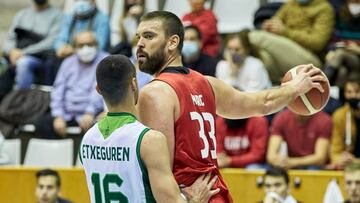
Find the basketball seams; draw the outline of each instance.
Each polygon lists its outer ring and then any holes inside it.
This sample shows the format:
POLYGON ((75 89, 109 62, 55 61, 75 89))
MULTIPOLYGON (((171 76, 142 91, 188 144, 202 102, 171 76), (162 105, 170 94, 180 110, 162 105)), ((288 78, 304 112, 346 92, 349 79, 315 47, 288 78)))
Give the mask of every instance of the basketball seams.
MULTIPOLYGON (((305 94, 301 94, 300 97, 303 103, 306 106, 307 110, 311 113, 309 114, 313 114, 319 111, 317 110, 316 110, 309 100, 305 94)), ((298 68, 294 69, 291 69, 290 72, 292 78, 296 78, 295 77, 297 74, 297 70, 298 68)))

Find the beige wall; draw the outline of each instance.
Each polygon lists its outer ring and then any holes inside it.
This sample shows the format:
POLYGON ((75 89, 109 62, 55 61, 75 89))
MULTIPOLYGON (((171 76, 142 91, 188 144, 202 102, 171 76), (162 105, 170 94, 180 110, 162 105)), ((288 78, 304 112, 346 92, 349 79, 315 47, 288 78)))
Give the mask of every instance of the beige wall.
MULTIPOLYGON (((35 202, 34 194, 34 190, 36 182, 35 177, 35 172, 39 169, 31 168, 0 168, 0 203, 31 203, 35 202)), ((342 172, 336 171, 290 171, 291 191, 295 198, 304 203, 319 203, 321 202, 328 183, 331 179, 336 178, 341 186, 343 186, 342 172), (300 188, 295 188, 293 184, 294 177, 300 177, 302 183, 300 188)), ((254 203, 258 202, 262 199, 264 194, 263 189, 256 186, 256 179, 262 176, 263 172, 261 171, 248 171, 240 169, 228 169, 222 170, 222 174, 229 188, 234 200, 234 203, 254 203)), ((74 203, 88 203, 89 199, 84 172, 82 169, 58 169, 62 180, 62 196, 74 200, 74 203)), ((343 187, 341 187, 343 194, 345 194, 343 187)))

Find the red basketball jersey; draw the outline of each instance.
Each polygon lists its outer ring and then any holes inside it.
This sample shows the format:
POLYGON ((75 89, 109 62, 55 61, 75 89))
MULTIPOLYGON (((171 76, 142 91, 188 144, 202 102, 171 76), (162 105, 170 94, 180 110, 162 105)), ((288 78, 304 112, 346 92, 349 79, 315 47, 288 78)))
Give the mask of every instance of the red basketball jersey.
POLYGON ((180 115, 175 124, 175 147, 173 167, 173 171, 176 181, 180 185, 190 186, 201 174, 210 173, 218 176, 218 180, 213 186, 221 189, 219 193, 210 200, 211 203, 223 203, 221 202, 231 203, 232 199, 229 192, 217 167, 215 128, 215 116, 216 114, 215 99, 212 88, 206 78, 198 72, 189 69, 189 74, 182 73, 164 72, 159 75, 155 80, 160 80, 170 85, 176 92, 180 105, 180 115))

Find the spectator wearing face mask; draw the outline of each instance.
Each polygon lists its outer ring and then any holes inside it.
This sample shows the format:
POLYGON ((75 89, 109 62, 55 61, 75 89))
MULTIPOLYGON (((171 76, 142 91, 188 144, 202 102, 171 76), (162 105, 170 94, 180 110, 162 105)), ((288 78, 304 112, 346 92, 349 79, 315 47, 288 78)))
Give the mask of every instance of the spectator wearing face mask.
POLYGON ((262 90, 271 87, 271 83, 266 69, 262 61, 254 56, 257 56, 257 50, 253 47, 250 44, 248 36, 249 30, 244 30, 237 34, 233 34, 228 36, 225 43, 226 44, 224 52, 224 56, 225 60, 220 61, 217 65, 216 70, 216 77, 237 88, 243 91, 247 91, 254 92, 262 90))
POLYGON ((100 95, 95 91, 96 81, 95 74, 97 65, 107 54, 99 49, 95 36, 92 32, 85 31, 77 34, 74 39, 75 53, 63 61, 58 72, 51 95, 51 100, 50 104, 51 110, 51 114, 45 115, 36 122, 36 135, 43 138, 62 138, 66 136, 66 126, 80 126, 84 131, 90 128, 94 122, 95 116, 103 110, 103 102, 100 95))
POLYGON ((345 84, 344 95, 346 101, 343 107, 341 107, 335 111, 332 117, 333 121, 332 137, 331 144, 331 161, 334 166, 339 169, 343 169, 345 167, 349 164, 357 160, 360 160, 360 98, 360 76, 357 74, 352 74, 347 80, 345 84))
POLYGON ((217 20, 215 15, 211 9, 205 9, 204 5, 207 0, 188 0, 192 11, 184 15, 181 20, 185 26, 193 25, 199 28, 201 33, 202 47, 202 52, 207 54, 213 57, 217 57, 221 46, 220 41, 220 36, 217 27, 217 20))
POLYGON ((17 13, 13 21, 3 48, 4 54, 8 57, 10 66, 16 73, 15 80, 17 88, 28 88, 32 85, 35 71, 41 70, 45 77, 44 79, 44 83, 48 84, 52 82, 51 73, 50 61, 46 58, 53 53, 53 44, 60 29, 62 14, 60 10, 49 3, 48 0, 33 0, 33 6, 23 9, 17 13))
POLYGON ((205 75, 215 76, 216 65, 217 65, 218 60, 215 58, 208 55, 202 51, 201 31, 195 26, 191 25, 186 27, 185 26, 184 38, 184 42, 182 52, 182 57, 183 63, 185 67, 188 67, 201 73, 205 75))
POLYGON ((82 31, 92 31, 95 35, 97 41, 99 49, 103 50, 107 50, 109 45, 110 37, 110 30, 109 17, 97 9, 95 4, 95 0, 75 0, 74 8, 73 9, 73 13, 64 17, 60 32, 55 42, 54 47, 55 48, 57 57, 64 58, 74 53, 75 49, 72 45, 71 39, 78 33, 82 31))
POLYGON ((337 20, 334 34, 332 42, 330 46, 330 50, 326 56, 325 72, 328 77, 331 84, 343 87, 347 77, 352 74, 360 74, 360 0, 345 0, 340 10, 339 16, 337 20))

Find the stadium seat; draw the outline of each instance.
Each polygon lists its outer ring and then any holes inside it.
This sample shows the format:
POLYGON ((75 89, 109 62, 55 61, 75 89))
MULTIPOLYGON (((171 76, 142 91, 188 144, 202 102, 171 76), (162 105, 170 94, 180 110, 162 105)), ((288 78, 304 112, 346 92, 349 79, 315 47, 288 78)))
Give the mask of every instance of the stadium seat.
POLYGON ((180 18, 185 14, 191 11, 190 5, 189 5, 188 1, 183 1, 185 0, 180 1, 176 0, 168 0, 165 2, 164 9, 166 11, 167 11, 171 12, 175 14, 180 18))
POLYGON ((21 157, 21 141, 18 137, 17 139, 6 139, 4 140, 1 152, 1 156, 2 162, 1 164, 7 165, 11 165, 16 166, 20 165, 21 157))
POLYGON ((237 32, 245 28, 253 28, 253 18, 255 11, 259 8, 260 4, 259 0, 227 0, 225 1, 215 1, 213 10, 218 20, 218 27, 219 33, 223 34, 237 32))
POLYGON ((25 156, 24 166, 29 166, 52 167, 73 167, 73 139, 53 140, 49 140, 32 138, 29 142, 25 156))

